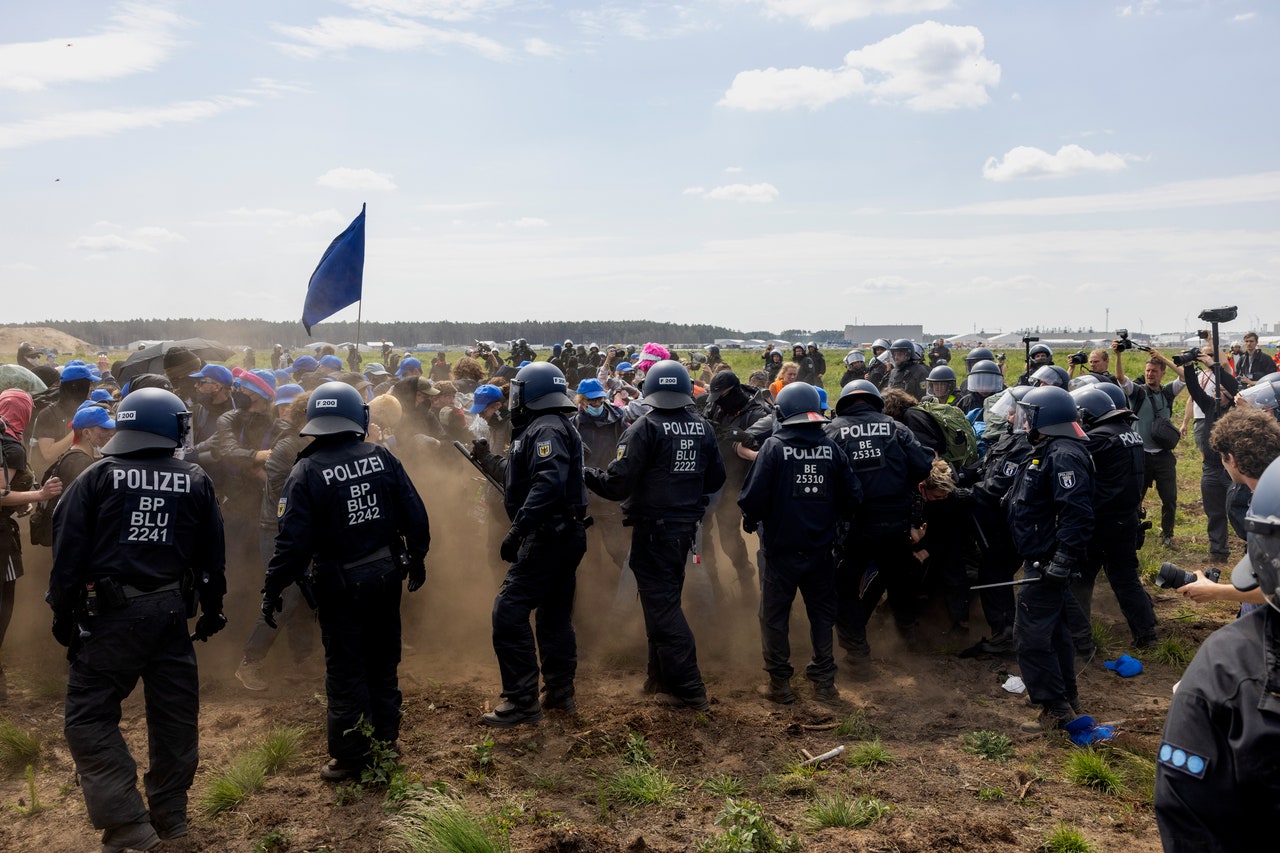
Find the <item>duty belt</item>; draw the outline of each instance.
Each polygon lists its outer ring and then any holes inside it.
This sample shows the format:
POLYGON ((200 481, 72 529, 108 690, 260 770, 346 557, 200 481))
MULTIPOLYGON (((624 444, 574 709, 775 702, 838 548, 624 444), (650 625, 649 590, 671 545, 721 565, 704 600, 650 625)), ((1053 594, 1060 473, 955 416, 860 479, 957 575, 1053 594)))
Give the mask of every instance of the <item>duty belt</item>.
POLYGON ((151 589, 142 589, 125 584, 120 587, 125 599, 131 599, 162 592, 175 591, 180 589, 180 581, 176 581, 151 589))
POLYGON ((384 559, 390 559, 392 555, 389 545, 383 547, 363 556, 351 562, 339 565, 342 570, 348 570, 356 568, 384 559))

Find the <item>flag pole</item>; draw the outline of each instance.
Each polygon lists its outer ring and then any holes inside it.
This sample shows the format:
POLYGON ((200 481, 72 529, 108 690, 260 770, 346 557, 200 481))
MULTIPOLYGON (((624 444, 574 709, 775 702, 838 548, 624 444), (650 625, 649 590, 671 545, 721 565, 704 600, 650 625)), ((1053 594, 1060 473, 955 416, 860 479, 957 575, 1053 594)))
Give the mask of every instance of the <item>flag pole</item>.
POLYGON ((362 312, 362 298, 358 302, 358 309, 356 333, 355 340, 356 352, 359 353, 360 339, 360 331, 362 312))

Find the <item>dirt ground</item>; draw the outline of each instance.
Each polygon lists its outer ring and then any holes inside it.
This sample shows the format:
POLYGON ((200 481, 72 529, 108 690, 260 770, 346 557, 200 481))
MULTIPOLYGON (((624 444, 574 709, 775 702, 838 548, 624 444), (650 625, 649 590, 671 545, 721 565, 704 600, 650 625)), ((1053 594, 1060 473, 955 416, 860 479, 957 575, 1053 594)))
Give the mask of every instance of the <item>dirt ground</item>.
MULTIPOLYGON (((617 570, 601 552, 590 550, 579 572, 578 624, 580 655, 576 717, 553 711, 539 724, 500 732, 480 725, 480 714, 501 699, 487 618, 500 575, 487 566, 483 528, 477 525, 473 483, 454 488, 423 489, 435 536, 425 589, 404 599, 402 763, 425 784, 437 783, 464 799, 473 813, 498 819, 516 851, 685 851, 721 833, 714 822, 726 801, 720 781, 739 779, 744 797, 758 803, 781 836, 797 833, 811 851, 1030 851, 1061 823, 1077 829, 1101 850, 1157 851, 1161 848, 1150 805, 1150 781, 1132 780, 1127 793, 1106 794, 1067 782, 1063 765, 1075 749, 1061 736, 1020 731, 1035 716, 1021 697, 1002 690, 1003 671, 1017 672, 1016 661, 955 657, 986 628, 975 602, 970 637, 952 637, 936 603, 924 621, 926 649, 912 654, 901 646, 889 618, 872 621, 874 680, 860 684, 841 672, 839 705, 817 703, 801 677, 797 677, 798 703, 782 707, 763 700, 758 627, 753 613, 731 600, 712 616, 692 579, 685 597, 712 703, 708 714, 657 707, 641 694, 646 650, 636 601, 613 602, 617 570), (606 782, 622 769, 628 738, 643 736, 656 766, 679 786, 665 806, 629 806, 608 796, 606 782), (805 815, 819 795, 872 796, 891 806, 888 814, 863 829, 811 829, 805 815), (962 750, 962 735, 986 730, 1011 737, 1016 755, 1006 762, 985 761, 962 750), (872 732, 837 733, 836 725, 849 719, 869 725, 891 758, 887 765, 862 770, 850 755, 872 732), (796 762, 842 744, 849 750, 808 780, 784 773, 796 762), (494 740, 488 764, 479 762, 489 737, 494 740)), ((269 851, 374 851, 395 849, 381 791, 353 797, 318 778, 325 760, 323 683, 291 665, 286 641, 277 643, 268 659, 273 685, 263 693, 248 693, 233 676, 254 612, 262 572, 250 563, 230 571, 229 628, 199 649, 202 692, 200 767, 192 791, 191 838, 156 849, 249 851, 269 837, 280 842, 269 851), (279 724, 306 727, 300 753, 236 810, 210 819, 198 807, 214 778, 279 724)), ((3 649, 11 696, 0 713, 43 739, 35 780, 44 812, 25 818, 14 809, 28 797, 20 771, 0 779, 0 850, 78 851, 97 848, 61 728, 66 664, 48 632, 48 611, 42 600, 50 551, 28 548, 27 575, 19 583, 18 615, 3 649)), ((1108 654, 1078 664, 1084 711, 1119 728, 1106 753, 1118 762, 1126 751, 1149 761, 1155 753, 1173 685, 1182 670, 1128 648, 1130 635, 1104 582, 1095 596, 1094 615, 1117 639, 1108 654), (1144 659, 1145 672, 1125 680, 1102 668, 1103 659, 1127 652, 1144 659)), ((1153 589, 1162 637, 1178 637, 1190 650, 1233 615, 1227 605, 1187 608, 1177 594, 1153 589)), ((127 703, 121 727, 144 770, 146 735, 139 689, 127 703)), ((801 673, 808 654, 807 623, 798 604, 793 617, 793 661, 801 673)), ((1189 552, 1169 555, 1190 568, 1205 565, 1189 552)))

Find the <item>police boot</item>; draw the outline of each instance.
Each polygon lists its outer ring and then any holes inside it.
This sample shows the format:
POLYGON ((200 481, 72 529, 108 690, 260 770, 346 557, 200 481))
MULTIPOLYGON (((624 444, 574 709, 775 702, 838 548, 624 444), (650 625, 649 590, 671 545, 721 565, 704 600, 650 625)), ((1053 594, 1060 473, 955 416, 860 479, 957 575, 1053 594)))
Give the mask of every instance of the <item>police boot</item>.
POLYGON ((825 703, 834 703, 840 700, 839 692, 834 683, 814 683, 814 700, 825 703))
POLYGON ((359 779, 364 768, 360 765, 342 761, 336 758, 330 760, 325 767, 321 769, 320 775, 323 780, 330 782, 342 782, 359 779))
POLYGON ((767 700, 780 704, 791 704, 795 702, 796 697, 791 686, 790 679, 781 676, 771 675, 769 684, 764 695, 767 700))
POLYGON ((103 831, 101 853, 121 853, 128 850, 149 851, 161 841, 150 822, 144 822, 119 825, 103 831))
POLYGON ((868 651, 851 651, 846 654, 845 661, 853 680, 862 682, 869 681, 873 678, 869 649, 868 651))
POLYGON ((544 716, 543 708, 536 698, 526 701, 518 702, 508 699, 492 711, 485 713, 482 717, 482 722, 487 725, 500 728, 508 728, 527 723, 539 722, 544 716))
POLYGON ((570 715, 576 714, 576 704, 572 688, 557 690, 544 690, 541 704, 544 711, 558 710, 570 715))

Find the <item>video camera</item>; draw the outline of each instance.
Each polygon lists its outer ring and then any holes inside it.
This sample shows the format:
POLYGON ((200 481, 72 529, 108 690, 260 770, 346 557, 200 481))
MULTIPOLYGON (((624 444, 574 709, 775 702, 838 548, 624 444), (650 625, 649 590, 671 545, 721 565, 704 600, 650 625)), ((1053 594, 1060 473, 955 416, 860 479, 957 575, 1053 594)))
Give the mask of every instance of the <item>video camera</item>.
POLYGON ((1198 316, 1199 319, 1212 324, 1217 324, 1230 322, 1236 319, 1238 313, 1237 306, 1229 306, 1219 308, 1203 310, 1198 316))
MULTIPOLYGON (((1166 589, 1177 589, 1185 585, 1196 582, 1197 578, 1194 573, 1183 570, 1171 562, 1162 562, 1155 581, 1155 586, 1166 589)), ((1213 583, 1218 583, 1222 571, 1217 568, 1207 568, 1204 573, 1205 577, 1213 583)))
POLYGON ((1117 339, 1114 345, 1116 352, 1121 353, 1131 349, 1135 349, 1145 352, 1150 352, 1150 347, 1144 346, 1137 343, 1129 339, 1129 333, 1127 329, 1117 329, 1117 339))
POLYGON ((1041 339, 1037 336, 1025 335, 1022 338, 1022 342, 1027 345, 1037 342, 1041 339))

